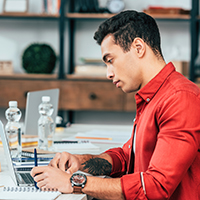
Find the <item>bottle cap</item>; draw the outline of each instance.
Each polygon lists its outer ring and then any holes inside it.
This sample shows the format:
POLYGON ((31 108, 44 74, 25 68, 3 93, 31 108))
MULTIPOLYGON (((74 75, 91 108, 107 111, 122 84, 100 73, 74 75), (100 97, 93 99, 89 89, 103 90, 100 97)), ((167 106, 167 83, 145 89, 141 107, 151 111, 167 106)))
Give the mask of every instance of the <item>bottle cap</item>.
POLYGON ((43 96, 42 99, 43 102, 49 102, 50 101, 50 97, 48 96, 43 96))
POLYGON ((9 107, 17 107, 18 105, 17 106, 17 101, 9 101, 9 107))

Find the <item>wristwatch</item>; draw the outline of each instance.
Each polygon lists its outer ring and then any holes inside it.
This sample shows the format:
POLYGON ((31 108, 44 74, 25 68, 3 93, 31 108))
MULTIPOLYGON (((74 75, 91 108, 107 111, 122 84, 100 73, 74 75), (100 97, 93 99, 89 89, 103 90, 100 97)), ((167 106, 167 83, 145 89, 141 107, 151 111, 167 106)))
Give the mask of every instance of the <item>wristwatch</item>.
POLYGON ((87 177, 83 174, 79 173, 75 173, 71 176, 70 180, 73 188, 73 193, 78 194, 84 193, 82 191, 83 187, 84 188, 87 181, 87 177))

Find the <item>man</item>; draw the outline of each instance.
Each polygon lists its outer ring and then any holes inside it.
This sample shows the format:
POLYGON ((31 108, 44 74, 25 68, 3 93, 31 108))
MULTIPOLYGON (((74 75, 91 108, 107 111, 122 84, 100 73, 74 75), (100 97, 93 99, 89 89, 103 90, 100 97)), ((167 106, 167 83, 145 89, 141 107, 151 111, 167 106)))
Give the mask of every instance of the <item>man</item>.
POLYGON ((66 152, 56 154, 55 158, 51 161, 49 167, 37 167, 33 169, 31 173, 38 185, 42 189, 57 189, 64 193, 72 193, 77 187, 71 185, 70 178, 75 171, 80 170, 91 173, 94 175, 108 175, 113 178, 99 178, 94 176, 78 177, 80 182, 83 181, 82 188, 82 192, 99 199, 126 199, 130 200, 137 199, 151 199, 196 200, 200 198, 200 91, 198 87, 176 71, 172 63, 166 64, 163 58, 160 46, 160 36, 159 31, 154 19, 143 13, 139 13, 135 11, 125 11, 101 23, 94 37, 97 43, 101 45, 102 57, 107 66, 107 76, 117 87, 128 93, 137 91, 135 98, 136 100, 137 108, 132 137, 122 148, 117 148, 111 149, 99 155, 73 155, 66 152))

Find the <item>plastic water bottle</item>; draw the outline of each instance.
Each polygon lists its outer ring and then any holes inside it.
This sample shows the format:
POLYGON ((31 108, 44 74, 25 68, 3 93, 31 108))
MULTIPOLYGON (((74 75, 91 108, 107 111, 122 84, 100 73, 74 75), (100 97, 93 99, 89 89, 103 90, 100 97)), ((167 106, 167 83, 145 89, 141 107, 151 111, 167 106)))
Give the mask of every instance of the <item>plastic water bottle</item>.
POLYGON ((21 126, 19 122, 19 121, 21 117, 21 112, 18 108, 17 101, 9 101, 9 108, 6 110, 5 115, 8 122, 7 123, 5 127, 5 131, 8 139, 9 145, 11 147, 17 144, 17 157, 21 157, 22 146, 21 143, 21 126))
POLYGON ((52 143, 53 145, 53 141, 54 131, 55 127, 54 122, 51 116, 54 110, 52 105, 50 102, 50 97, 48 96, 43 96, 42 98, 42 102, 39 106, 39 109, 40 117, 38 121, 38 147, 39 149, 48 150, 53 148, 52 143))

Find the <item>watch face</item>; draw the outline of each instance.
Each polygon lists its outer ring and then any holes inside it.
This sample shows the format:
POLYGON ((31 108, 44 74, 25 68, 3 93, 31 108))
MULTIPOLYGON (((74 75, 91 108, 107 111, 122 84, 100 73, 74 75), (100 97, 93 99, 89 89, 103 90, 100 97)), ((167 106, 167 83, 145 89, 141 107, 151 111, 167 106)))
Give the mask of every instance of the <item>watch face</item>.
POLYGON ((76 174, 72 175, 72 177, 70 179, 72 184, 76 186, 81 186, 85 184, 86 182, 86 176, 82 174, 76 174))

